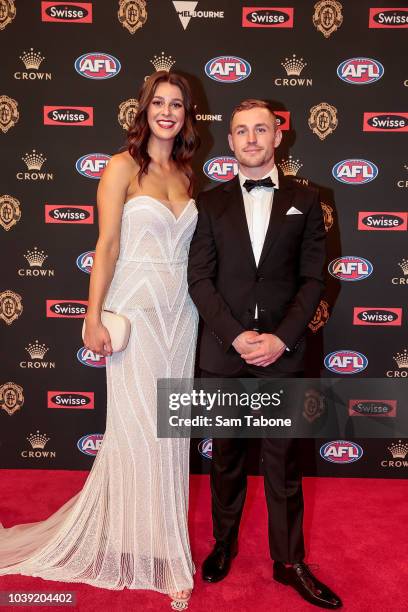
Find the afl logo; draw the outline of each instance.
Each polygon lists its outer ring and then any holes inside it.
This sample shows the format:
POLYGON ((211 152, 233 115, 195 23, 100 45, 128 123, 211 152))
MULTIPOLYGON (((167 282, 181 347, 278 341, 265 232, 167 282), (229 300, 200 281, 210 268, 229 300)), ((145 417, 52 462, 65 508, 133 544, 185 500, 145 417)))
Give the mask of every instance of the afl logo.
POLYGON ((341 257, 334 260, 329 264, 328 269, 329 273, 334 277, 344 281, 358 281, 366 278, 372 274, 373 270, 373 265, 367 260, 363 258, 355 256, 344 256, 346 257, 341 257))
POLYGON ((106 367, 106 358, 103 356, 95 353, 89 349, 85 347, 81 347, 77 353, 77 358, 79 362, 86 366, 97 368, 101 368, 106 367))
POLYGON ((89 178, 99 180, 101 177, 104 169, 109 161, 111 156, 101 153, 93 153, 84 155, 78 159, 75 166, 77 171, 82 175, 89 178))
POLYGON ((88 434, 83 436, 78 440, 77 445, 78 449, 83 453, 87 455, 96 456, 102 444, 103 438, 103 434, 88 434))
POLYGON ((331 353, 326 356, 324 362, 325 367, 330 371, 339 374, 351 375, 363 371, 368 366, 368 360, 366 356, 358 352, 351 350, 339 350, 331 353))
POLYGON ((87 251, 78 256, 76 260, 76 263, 79 269, 84 272, 90 274, 92 269, 93 263, 94 261, 95 251, 87 251))
POLYGON ((208 61, 205 66, 205 72, 208 77, 216 81, 226 83, 231 83, 241 81, 247 78, 251 72, 251 66, 246 60, 233 56, 219 56, 208 61))
POLYGON ((74 65, 76 71, 82 76, 91 79, 102 80, 111 78, 117 75, 121 69, 121 65, 118 59, 111 55, 98 52, 89 52, 91 53, 84 54, 77 58, 74 65))
POLYGON ((332 170, 333 177, 340 182, 353 185, 361 185, 370 182, 376 178, 378 174, 378 169, 376 165, 369 161, 361 159, 347 159, 337 163, 332 170))
POLYGON ((363 455, 363 450, 361 446, 353 442, 341 440, 335 440, 337 441, 332 441, 325 444, 320 448, 320 454, 322 458, 329 462, 336 463, 351 463, 360 459, 363 455))
POLYGON ((339 78, 345 82, 352 84, 361 85, 369 84, 377 81, 384 75, 384 68, 382 64, 376 60, 368 58, 352 58, 342 62, 337 69, 337 74, 339 78))
POLYGON ((208 459, 212 459, 212 439, 210 438, 206 438, 201 441, 198 446, 198 449, 200 453, 204 458, 208 459))
POLYGON ((234 177, 238 172, 238 165, 237 161, 234 157, 222 156, 220 157, 215 157, 209 160, 204 164, 203 169, 204 173, 212 180, 220 182, 226 182, 234 178, 234 177))

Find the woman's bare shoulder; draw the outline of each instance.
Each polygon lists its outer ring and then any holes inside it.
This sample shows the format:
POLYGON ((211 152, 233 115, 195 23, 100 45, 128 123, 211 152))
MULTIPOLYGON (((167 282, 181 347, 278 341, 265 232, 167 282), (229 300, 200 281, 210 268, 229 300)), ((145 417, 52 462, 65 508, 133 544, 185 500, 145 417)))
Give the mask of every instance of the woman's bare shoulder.
POLYGON ((131 174, 138 171, 139 167, 137 163, 128 151, 123 151, 112 156, 110 160, 108 165, 115 169, 119 171, 128 172, 131 174))

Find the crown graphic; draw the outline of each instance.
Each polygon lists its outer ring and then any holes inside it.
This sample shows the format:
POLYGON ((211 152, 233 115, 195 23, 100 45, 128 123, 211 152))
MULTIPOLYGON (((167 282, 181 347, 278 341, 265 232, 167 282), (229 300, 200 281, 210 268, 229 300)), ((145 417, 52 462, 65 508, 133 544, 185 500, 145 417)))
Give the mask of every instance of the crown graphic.
POLYGON ((388 448, 392 454, 393 458, 397 458, 404 459, 408 452, 408 443, 404 443, 400 440, 399 439, 398 443, 394 443, 390 446, 388 448))
POLYGON ((404 164, 404 167, 407 171, 408 169, 408 164, 404 164))
POLYGON ((40 170, 46 159, 41 153, 38 153, 33 149, 32 153, 26 153, 21 159, 26 163, 28 170, 40 170))
POLYGON ((408 368, 408 350, 404 349, 401 353, 397 353, 393 358, 396 362, 398 366, 398 368, 408 368))
POLYGON ((149 61, 153 64, 153 65, 156 71, 161 71, 163 70, 169 72, 172 66, 175 64, 176 60, 171 57, 173 56, 165 56, 163 50, 160 56, 155 55, 153 59, 149 61))
POLYGON ((36 340, 35 343, 29 343, 27 347, 25 347, 26 350, 29 354, 32 359, 38 359, 42 360, 49 349, 45 344, 39 344, 38 340, 36 340))
POLYGON ((38 429, 36 433, 37 434, 31 434, 26 438, 30 443, 32 447, 32 448, 36 448, 43 449, 47 443, 50 439, 44 434, 40 434, 38 429))
POLYGON ((296 176, 298 171, 304 165, 299 161, 301 160, 295 160, 290 154, 288 160, 282 160, 279 166, 286 177, 287 176, 296 176))
POLYGON ((28 52, 24 51, 20 58, 25 65, 26 69, 33 69, 38 70, 42 62, 46 58, 39 52, 34 52, 32 47, 28 52))
POLYGON ((28 262, 31 268, 32 267, 41 267, 48 256, 49 255, 46 255, 44 251, 38 251, 37 247, 34 247, 33 251, 27 250, 27 252, 24 256, 28 262))
POLYGON ((285 62, 281 62, 281 64, 286 70, 288 76, 299 76, 304 68, 307 64, 302 58, 298 59, 294 53, 291 58, 285 58, 285 62))
POLYGON ((408 259, 402 259, 398 264, 401 268, 404 274, 404 275, 408 275, 408 259))

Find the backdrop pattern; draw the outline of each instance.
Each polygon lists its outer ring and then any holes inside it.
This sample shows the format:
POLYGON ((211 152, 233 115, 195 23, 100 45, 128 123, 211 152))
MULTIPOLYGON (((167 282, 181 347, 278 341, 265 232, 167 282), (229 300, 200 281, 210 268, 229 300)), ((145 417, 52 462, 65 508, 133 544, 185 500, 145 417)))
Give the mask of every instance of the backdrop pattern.
MULTIPOLYGON (((0 301, 3 364, 0 381, 0 467, 89 469, 105 428, 106 394, 104 360, 81 347, 80 335, 97 232, 95 196, 98 181, 110 157, 125 144, 125 130, 136 111, 136 93, 145 76, 158 69, 182 71, 193 85, 202 144, 195 161, 197 191, 233 177, 237 167, 226 142, 231 107, 247 96, 272 99, 284 136, 278 159, 281 170, 295 180, 320 186, 329 245, 327 292, 309 329, 308 373, 315 376, 408 377, 408 353, 406 295, 408 284, 407 209, 408 165, 406 138, 408 131, 408 67, 404 60, 408 29, 408 7, 394 8, 395 3, 345 0, 293 1, 278 7, 233 0, 138 0, 67 2, 0 0, 0 43, 4 60, 0 96, 1 181, 0 216, 3 264, 0 301)), ((322 475, 404 477, 407 473, 408 440, 358 440, 365 453, 358 461, 346 462, 354 448, 347 446, 337 464, 325 461, 318 452, 325 441, 305 442, 305 473, 322 475)), ((211 441, 192 444, 192 471, 208 471, 211 441)), ((312 395, 305 409, 312 420, 322 407, 312 395)), ((255 450, 250 468, 256 474, 258 467, 255 450)), ((365 413, 378 409, 371 400, 365 413)))

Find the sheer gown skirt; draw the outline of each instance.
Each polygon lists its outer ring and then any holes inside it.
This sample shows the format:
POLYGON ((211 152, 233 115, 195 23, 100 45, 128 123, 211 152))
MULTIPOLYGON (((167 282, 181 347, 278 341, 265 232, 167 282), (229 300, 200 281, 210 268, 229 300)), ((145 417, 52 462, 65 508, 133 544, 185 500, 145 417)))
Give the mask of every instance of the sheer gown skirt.
POLYGON ((38 523, 19 525, 6 529, 0 528, 0 574, 18 573, 67 582, 83 582, 108 589, 149 589, 167 593, 193 588, 194 567, 191 556, 187 523, 188 501, 189 439, 158 439, 156 435, 156 378, 191 378, 193 374, 198 315, 187 292, 185 265, 154 271, 147 265, 138 266, 138 281, 129 292, 129 279, 132 275, 134 264, 118 262, 116 273, 104 306, 123 313, 131 320, 132 330, 127 350, 107 358, 107 423, 103 441, 83 489, 46 520, 38 523))

